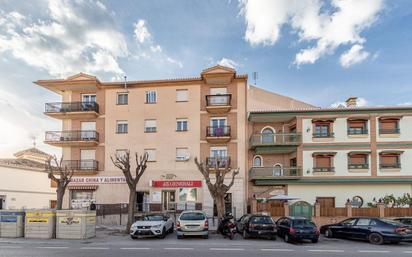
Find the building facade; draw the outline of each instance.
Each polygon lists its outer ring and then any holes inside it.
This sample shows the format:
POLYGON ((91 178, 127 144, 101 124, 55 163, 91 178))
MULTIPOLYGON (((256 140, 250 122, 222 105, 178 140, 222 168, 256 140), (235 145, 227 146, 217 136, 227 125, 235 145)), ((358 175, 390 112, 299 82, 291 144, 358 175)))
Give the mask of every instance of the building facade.
POLYGON ((16 153, 13 155, 17 158, 4 158, 0 159, 0 172, 1 176, 0 183, 0 209, 46 208, 54 207, 56 196, 56 192, 52 185, 47 173, 45 171, 45 162, 51 156, 35 148, 30 148, 16 153))
POLYGON ((148 166, 138 185, 137 199, 138 211, 153 210, 176 210, 190 208, 201 208, 212 214, 214 205, 203 179, 194 162, 195 156, 213 168, 217 158, 221 160, 221 166, 230 161, 230 167, 241 169, 227 198, 227 207, 240 215, 245 211, 246 205, 246 146, 246 109, 247 75, 239 75, 232 69, 220 66, 216 66, 203 71, 199 77, 193 78, 147 81, 129 81, 124 83, 101 82, 95 77, 83 73, 61 80, 40 80, 35 83, 61 95, 63 102, 46 104, 45 115, 62 120, 62 129, 46 132, 45 142, 58 147, 62 147, 65 164, 76 170, 76 176, 70 184, 66 199, 67 207, 74 208, 84 206, 93 201, 99 204, 128 203, 128 188, 124 181, 122 173, 112 164, 111 157, 128 151, 141 154, 147 152, 149 157, 148 166))

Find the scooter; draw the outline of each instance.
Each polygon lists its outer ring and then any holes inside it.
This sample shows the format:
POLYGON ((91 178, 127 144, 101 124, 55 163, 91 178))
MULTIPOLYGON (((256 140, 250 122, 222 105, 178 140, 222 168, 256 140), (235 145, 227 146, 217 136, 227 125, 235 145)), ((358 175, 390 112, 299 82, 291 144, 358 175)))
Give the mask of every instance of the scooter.
POLYGON ((231 241, 234 237, 236 233, 236 225, 233 219, 233 217, 232 215, 228 215, 223 219, 219 232, 225 237, 229 237, 229 238, 231 241))

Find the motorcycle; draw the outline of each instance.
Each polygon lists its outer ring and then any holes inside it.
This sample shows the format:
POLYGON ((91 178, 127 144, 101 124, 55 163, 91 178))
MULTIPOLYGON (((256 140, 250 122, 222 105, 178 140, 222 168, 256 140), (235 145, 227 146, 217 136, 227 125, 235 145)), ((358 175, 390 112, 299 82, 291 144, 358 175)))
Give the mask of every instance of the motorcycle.
POLYGON ((236 225, 235 223, 232 215, 226 215, 222 221, 219 231, 224 237, 229 237, 229 238, 231 241, 234 237, 236 233, 236 225))

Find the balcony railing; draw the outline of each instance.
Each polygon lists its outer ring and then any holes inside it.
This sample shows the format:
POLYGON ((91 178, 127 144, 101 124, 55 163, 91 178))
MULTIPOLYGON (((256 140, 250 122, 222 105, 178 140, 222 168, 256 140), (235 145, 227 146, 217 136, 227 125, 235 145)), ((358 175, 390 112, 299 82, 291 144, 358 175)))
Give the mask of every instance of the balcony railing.
POLYGON ((271 166, 273 167, 253 167, 251 168, 249 173, 250 179, 254 180, 257 179, 298 179, 303 176, 302 175, 302 168, 300 167, 277 167, 271 166))
POLYGON ((335 167, 314 167, 313 170, 314 173, 321 172, 325 172, 325 173, 329 172, 331 173, 335 172, 335 167))
POLYGON ((209 169, 213 169, 217 167, 216 166, 219 168, 225 168, 226 166, 230 166, 230 157, 207 157, 206 160, 206 164, 209 169))
POLYGON ((379 129, 379 134, 400 134, 400 129, 398 128, 396 129, 379 129))
POLYGON ((348 169, 369 169, 369 164, 365 163, 363 164, 348 164, 348 169))
POLYGON ((348 128, 347 133, 349 135, 367 135, 368 133, 368 129, 364 128, 348 128))
POLYGON ((206 132, 207 137, 229 137, 231 134, 231 127, 229 126, 219 126, 221 127, 208 126, 206 132))
POLYGON ((70 170, 81 171, 91 171, 89 172, 97 171, 98 169, 98 161, 94 160, 64 160, 62 163, 62 167, 66 167, 70 170))
POLYGON ((99 111, 99 105, 95 102, 57 102, 55 103, 46 103, 45 106, 45 112, 48 113, 58 113, 77 112, 88 112, 92 111, 98 113, 99 111))
POLYGON ((251 146, 263 146, 282 145, 297 145, 301 143, 302 139, 301 134, 293 133, 277 133, 273 134, 255 134, 251 136, 250 142, 251 146))
POLYGON ((313 138, 332 138, 334 137, 334 133, 333 132, 329 132, 327 133, 313 133, 313 138))
POLYGON ((45 141, 48 142, 62 142, 81 141, 98 141, 99 139, 99 134, 97 131, 93 130, 72 130, 68 131, 47 131, 45 135, 45 141))
POLYGON ((223 94, 219 95, 207 95, 206 98, 206 102, 207 106, 230 106, 231 104, 231 94, 223 94))
POLYGON ((401 163, 393 163, 391 164, 380 164, 380 168, 383 169, 400 169, 401 167, 401 163))

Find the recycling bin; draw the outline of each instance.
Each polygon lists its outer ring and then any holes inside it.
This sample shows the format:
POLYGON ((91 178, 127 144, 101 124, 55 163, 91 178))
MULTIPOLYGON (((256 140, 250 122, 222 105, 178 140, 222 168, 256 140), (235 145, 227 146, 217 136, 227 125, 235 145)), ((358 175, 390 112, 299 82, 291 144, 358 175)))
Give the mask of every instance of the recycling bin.
POLYGON ((96 236, 96 211, 80 210, 59 210, 56 214, 56 238, 61 239, 84 239, 91 238, 96 236))
POLYGON ((55 238, 55 224, 56 214, 55 210, 49 209, 45 209, 43 210, 27 210, 25 217, 25 238, 48 239, 55 238))
POLYGON ((24 235, 24 222, 25 212, 20 210, 0 210, 0 237, 6 238, 14 238, 23 237, 24 235))

